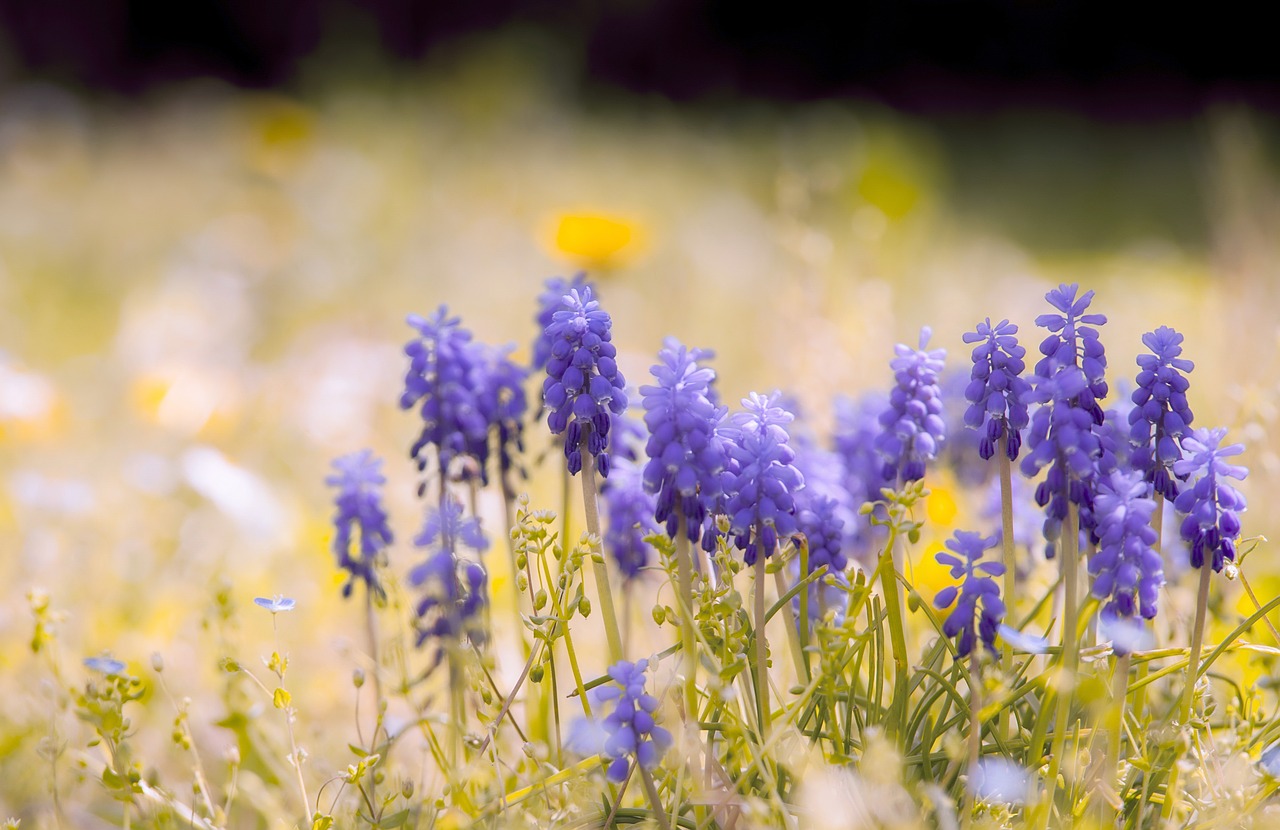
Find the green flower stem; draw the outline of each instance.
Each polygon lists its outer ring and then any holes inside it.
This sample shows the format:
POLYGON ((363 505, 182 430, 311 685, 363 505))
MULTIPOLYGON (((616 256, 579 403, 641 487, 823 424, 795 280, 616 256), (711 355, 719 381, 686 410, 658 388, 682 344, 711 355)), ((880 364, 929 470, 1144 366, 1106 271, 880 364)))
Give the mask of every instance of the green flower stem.
POLYGON ((589 461, 591 457, 587 449, 588 430, 584 430, 580 447, 585 463, 581 472, 586 525, 588 531, 597 541, 591 555, 606 636, 610 665, 624 659, 619 627, 613 602, 608 571, 599 542, 601 535, 598 508, 598 501, 594 467, 589 461))
MULTIPOLYGON (((375 725, 370 741, 370 752, 375 752, 379 744, 379 734, 383 728, 384 704, 378 643, 379 643, 374 593, 372 587, 366 583, 366 628, 368 639, 369 656, 372 666, 371 676, 374 699, 375 725)), ((376 801, 376 776, 371 775, 369 779, 369 796, 371 801, 376 801)))
MULTIPOLYGON (((1114 668, 1111 706, 1106 727, 1106 753, 1102 768, 1103 772, 1109 779, 1109 784, 1116 792, 1120 792, 1121 779, 1119 775, 1123 729, 1129 676, 1132 662, 1129 654, 1118 656, 1114 668)), ((1118 815, 1113 813, 1105 818, 1111 821, 1118 819, 1118 815)), ((1105 811, 1106 801, 1100 798, 1099 803, 1105 811)))
POLYGON ((1057 704, 1045 801, 1047 828, 1052 819, 1055 793, 1066 744, 1067 728, 1077 680, 1079 659, 1078 602, 1079 583, 1078 564, 1078 508, 1071 503, 1062 531, 1062 545, 1059 553, 1064 589, 1064 602, 1062 634, 1063 640, 1058 687, 1055 691, 1057 704))
POLYGON ((905 727, 909 689, 903 594, 898 579, 898 570, 896 562, 896 551, 898 538, 897 523, 890 523, 889 534, 877 569, 881 580, 890 632, 894 666, 894 679, 891 704, 888 715, 888 731, 890 735, 899 736, 905 735, 905 727))
MULTIPOLYGON (((788 646, 791 653, 798 681, 805 682, 809 681, 803 660, 803 651, 800 639, 798 621, 789 600, 782 604, 781 610, 785 613, 788 638, 788 646)), ((779 568, 774 574, 777 592, 780 597, 785 596, 788 590, 783 572, 779 568)), ((807 595, 807 589, 800 595, 807 595)))
POLYGON ((766 631, 766 606, 765 602, 766 558, 763 542, 757 538, 757 554, 754 570, 754 631, 756 666, 756 700, 762 740, 767 740, 770 730, 770 711, 768 679, 768 649, 766 631))
POLYGON ((968 739, 968 781, 965 790, 964 804, 962 812, 963 827, 967 829, 972 827, 974 807, 974 794, 973 779, 978 769, 981 756, 981 744, 982 722, 981 718, 982 700, 982 686, 980 652, 976 647, 970 654, 970 700, 969 704, 970 724, 968 739))
MULTIPOLYGON (((799 599, 800 610, 799 631, 800 641, 803 647, 801 651, 804 671, 803 676, 807 682, 811 676, 808 649, 810 642, 809 591, 807 588, 801 592, 799 599)), ((807 539, 802 539, 799 546, 800 572, 802 579, 809 574, 810 551, 807 539)))
MULTIPOLYGON (((1001 501, 1002 553, 1005 570, 1003 581, 1003 596, 1007 605, 1012 609, 1017 597, 1012 501, 1012 484, 1011 463, 1008 456, 1008 434, 999 439, 998 448, 1001 501)), ((1012 729, 1014 713, 1010 708, 997 718, 997 731, 1001 739, 1007 741, 1012 729)), ((1002 638, 1001 666, 1006 676, 1012 676, 1014 669, 1014 655, 1012 646, 1002 638)))
POLYGON ((689 539, 687 533, 687 521, 678 506, 675 544, 678 586, 677 599, 679 605, 682 660, 684 679, 684 709, 687 723, 696 721, 698 712, 697 666, 698 662, 698 650, 694 625, 694 606, 692 564, 689 539))
MULTIPOLYGON (((1200 674, 1200 660, 1212 569, 1207 558, 1202 563, 1200 569, 1196 609, 1186 670, 1186 679, 1178 710, 1177 727, 1184 730, 1190 722, 1196 684, 1200 674)), ((1178 801, 1177 775, 1178 777, 1177 756, 1170 765, 1169 777, 1161 812, 1162 817, 1166 822, 1171 819, 1178 801)))
POLYGON ((651 806, 653 816, 661 830, 671 830, 665 810, 662 805, 660 797, 650 772, 642 767, 640 767, 641 778, 646 794, 651 806))

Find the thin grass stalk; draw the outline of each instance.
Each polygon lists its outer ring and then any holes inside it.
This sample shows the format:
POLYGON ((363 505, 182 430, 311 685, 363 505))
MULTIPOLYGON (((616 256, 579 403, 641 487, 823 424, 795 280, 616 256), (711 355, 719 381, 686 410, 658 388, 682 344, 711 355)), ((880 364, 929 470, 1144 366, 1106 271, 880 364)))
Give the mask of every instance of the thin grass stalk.
MULTIPOLYGON (((997 451, 999 459, 999 469, 1001 496, 1002 557, 1005 568, 1003 579, 1003 596, 1008 606, 1013 609, 1017 596, 1016 562, 1015 558, 1012 504, 1012 483, 1011 464, 1008 454, 1008 435, 1004 434, 999 440, 997 451)), ((1014 713, 1009 708, 997 718, 997 730, 1002 740, 1007 741, 1012 729, 1014 713)), ((1002 638, 1001 666, 1005 675, 1012 676, 1014 669, 1014 658, 1013 647, 1002 638)))
MULTIPOLYGON (((602 548, 594 548, 591 557, 605 630, 610 664, 623 661, 623 652, 619 626, 612 596, 609 575, 602 548)), ((597 488, 594 468, 591 463, 587 445, 589 429, 583 431, 580 447, 585 463, 581 472, 586 527, 589 533, 597 540, 601 539, 597 488)))
POLYGON ((770 710, 768 680, 768 649, 766 631, 766 605, 765 601, 766 561, 763 541, 756 537, 757 553, 754 569, 754 630, 756 665, 756 694, 758 715, 762 740, 767 740, 770 729, 770 710))
POLYGON ((1061 770, 1067 730, 1078 672, 1079 655, 1078 650, 1079 633, 1077 620, 1079 583, 1078 562, 1078 508, 1070 503, 1066 522, 1062 532, 1062 548, 1059 553, 1064 587, 1064 602, 1062 636, 1062 650, 1059 688, 1055 690, 1057 702, 1049 772, 1046 784, 1046 828, 1051 823, 1058 777, 1061 770))

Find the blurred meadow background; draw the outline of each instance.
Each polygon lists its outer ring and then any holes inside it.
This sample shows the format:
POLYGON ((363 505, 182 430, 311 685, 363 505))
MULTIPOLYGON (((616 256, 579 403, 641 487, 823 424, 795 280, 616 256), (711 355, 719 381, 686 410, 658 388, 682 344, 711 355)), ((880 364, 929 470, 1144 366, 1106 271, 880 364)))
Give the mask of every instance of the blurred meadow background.
MULTIPOLYGON (((1276 516, 1264 507, 1280 485, 1280 122, 1259 98, 1211 98, 1166 110, 1124 110, 1146 87, 1095 110, 1072 99, 1021 97, 950 106, 945 88, 923 105, 896 106, 894 95, 692 90, 685 96, 590 79, 582 58, 536 27, 508 25, 440 40, 413 60, 390 60, 362 39, 302 56, 283 82, 247 83, 202 72, 99 84, 31 60, 13 27, 0 80, 0 706, 0 818, 47 816, 47 763, 38 760, 57 684, 77 685, 82 658, 108 652, 144 676, 158 651, 173 695, 191 697, 191 727, 213 758, 231 746, 218 659, 233 654, 252 663, 275 647, 271 621, 251 600, 283 593, 298 607, 278 620, 313 769, 345 766, 363 630, 330 549, 332 500, 323 483, 331 458, 366 446, 387 459, 392 571, 406 568, 422 513, 407 449, 421 427, 396 405, 405 367, 406 316, 447 304, 483 342, 516 344, 516 359, 527 361, 542 280, 586 270, 612 316, 621 369, 633 386, 644 383, 665 334, 715 351, 724 400, 778 387, 794 397, 815 435, 829 435, 835 398, 889 386, 893 343, 915 343, 923 325, 959 373, 970 366, 960 335, 986 316, 1018 322, 1033 350, 1045 292, 1063 281, 1096 290, 1115 393, 1130 389, 1142 332, 1167 324, 1185 333, 1197 425, 1224 425, 1247 449, 1245 536, 1280 537, 1276 516), (45 597, 58 614, 60 677, 32 650, 32 605, 45 597)), ((946 477, 932 482, 930 545, 978 521, 981 493, 946 477)), ((508 686, 519 669, 506 558, 490 554, 498 675, 508 686)), ((140 754, 159 767, 183 763, 168 739, 171 707, 138 708, 140 754)), ((527 431, 533 505, 554 506, 560 480, 535 473, 551 439, 536 424, 527 431)), ((1251 559, 1254 589, 1269 597, 1280 591, 1280 569, 1266 544, 1251 559)), ((1175 571, 1166 592, 1173 615, 1189 613, 1195 587, 1175 571)), ((503 505, 495 493, 479 502, 487 527, 501 527, 503 505)), ((1222 625, 1253 607, 1230 585, 1222 625)), ((642 626, 651 600, 640 599, 631 613, 642 626)), ((605 668, 598 653, 586 658, 592 677, 605 668)), ((264 786, 245 798, 280 798, 264 786)))

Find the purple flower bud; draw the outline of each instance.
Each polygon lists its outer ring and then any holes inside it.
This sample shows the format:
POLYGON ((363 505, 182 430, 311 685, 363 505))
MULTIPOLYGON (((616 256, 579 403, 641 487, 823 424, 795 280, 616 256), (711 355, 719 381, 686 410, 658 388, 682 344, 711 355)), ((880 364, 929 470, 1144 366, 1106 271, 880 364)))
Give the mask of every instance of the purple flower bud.
POLYGON ((334 502, 338 510, 333 519, 335 534, 332 548, 340 568, 348 571, 349 577, 343 588, 343 596, 350 596, 355 580, 363 580, 370 591, 381 595, 382 590, 377 574, 377 568, 384 556, 383 550, 394 541, 381 500, 381 487, 387 482, 380 470, 382 462, 366 449, 340 457, 331 463, 337 472, 327 477, 324 483, 339 490, 334 502), (357 530, 360 544, 357 555, 352 555, 353 530, 357 530))
POLYGON ((1228 463, 1225 459, 1243 453, 1243 444, 1220 445, 1227 431, 1220 429, 1195 429, 1183 438, 1182 446, 1187 455, 1172 466, 1174 474, 1187 479, 1188 483, 1176 497, 1175 508, 1185 516, 1180 533, 1190 546, 1190 562, 1193 567, 1203 567, 1207 555, 1212 556, 1211 565, 1214 571, 1221 571, 1225 560, 1235 560, 1236 544, 1240 531, 1239 513, 1246 509, 1245 499, 1226 479, 1244 480, 1248 472, 1245 467, 1228 463))
POLYGON ((1171 475, 1172 465, 1182 458, 1181 442, 1194 418, 1185 395, 1190 384, 1184 374, 1193 370, 1195 364, 1181 357, 1183 336, 1172 328, 1163 326, 1142 336, 1142 341, 1153 353, 1136 357, 1140 370, 1136 380, 1137 387, 1132 394, 1133 409, 1129 412, 1130 440, 1137 446, 1133 453, 1133 464, 1165 499, 1176 499, 1178 488, 1175 478, 1171 475))
POLYGON ((945 423, 942 416, 942 400, 937 378, 944 365, 945 349, 925 350, 931 331, 927 326, 921 330, 918 350, 899 343, 895 348, 896 357, 891 362, 896 384, 890 394, 889 405, 880 415, 879 422, 882 429, 875 442, 875 447, 884 460, 882 475, 891 482, 917 480, 924 477, 926 463, 935 459, 945 439, 945 423))
POLYGON ((1011 461, 1017 459, 1021 443, 1021 431, 1029 424, 1027 405, 1032 387, 1020 376, 1024 368, 1025 349, 1016 340, 1017 326, 1004 319, 993 327, 988 318, 976 326, 976 331, 962 335, 964 343, 978 343, 972 354, 973 368, 970 381, 964 395, 970 404, 964 415, 965 424, 973 429, 983 430, 984 436, 980 445, 980 454, 983 459, 991 459, 1000 438, 1008 437, 1008 457, 1011 461))

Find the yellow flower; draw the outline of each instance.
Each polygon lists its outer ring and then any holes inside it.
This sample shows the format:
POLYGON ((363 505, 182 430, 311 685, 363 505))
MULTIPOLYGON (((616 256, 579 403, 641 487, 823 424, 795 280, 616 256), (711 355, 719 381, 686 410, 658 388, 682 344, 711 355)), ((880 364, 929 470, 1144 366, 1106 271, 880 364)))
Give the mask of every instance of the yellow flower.
POLYGON ((637 224, 619 217, 593 213, 570 213, 557 216, 553 243, 556 251, 584 266, 599 269, 618 264, 634 251, 639 229, 637 224))

